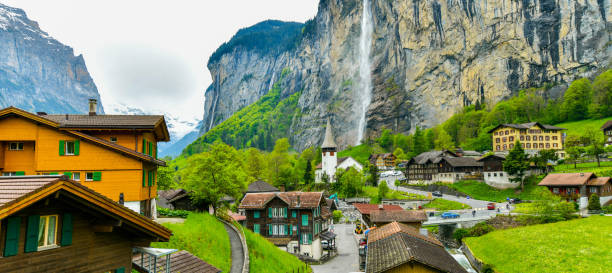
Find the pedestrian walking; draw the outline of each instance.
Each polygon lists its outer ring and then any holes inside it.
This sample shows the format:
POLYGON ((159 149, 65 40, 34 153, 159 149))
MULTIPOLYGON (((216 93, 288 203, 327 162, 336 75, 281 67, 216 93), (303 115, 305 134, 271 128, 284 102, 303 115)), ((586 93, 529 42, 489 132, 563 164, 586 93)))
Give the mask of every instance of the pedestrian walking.
POLYGON ((475 218, 476 212, 474 209, 472 212, 473 218, 474 216, 475 218))
POLYGON ((506 204, 507 211, 508 210, 510 209, 510 205, 508 204, 506 204))

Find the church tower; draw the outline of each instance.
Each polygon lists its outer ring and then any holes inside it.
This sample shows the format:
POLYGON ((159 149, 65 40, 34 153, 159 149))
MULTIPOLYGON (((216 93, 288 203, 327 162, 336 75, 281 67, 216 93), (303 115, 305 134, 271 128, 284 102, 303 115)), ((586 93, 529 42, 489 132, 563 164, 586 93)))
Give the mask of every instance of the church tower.
POLYGON ((328 117, 327 124, 325 133, 325 137, 322 146, 322 169, 323 173, 327 174, 330 182, 333 182, 335 179, 335 175, 338 162, 337 161, 337 146, 335 142, 329 118, 328 117))

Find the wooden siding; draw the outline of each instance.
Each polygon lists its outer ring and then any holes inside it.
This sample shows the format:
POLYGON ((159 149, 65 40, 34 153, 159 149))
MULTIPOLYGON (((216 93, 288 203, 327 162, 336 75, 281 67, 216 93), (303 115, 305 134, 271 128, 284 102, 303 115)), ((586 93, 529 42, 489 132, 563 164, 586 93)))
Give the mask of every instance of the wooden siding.
POLYGON ((386 271, 383 272, 385 273, 430 273, 443 272, 416 262, 409 262, 399 266, 386 271))

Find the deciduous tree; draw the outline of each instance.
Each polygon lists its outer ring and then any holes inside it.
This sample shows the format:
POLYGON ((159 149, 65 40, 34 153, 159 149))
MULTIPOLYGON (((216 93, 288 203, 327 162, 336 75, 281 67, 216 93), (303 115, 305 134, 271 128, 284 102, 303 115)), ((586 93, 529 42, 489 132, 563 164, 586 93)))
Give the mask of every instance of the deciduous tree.
POLYGON ((503 163, 503 168, 506 173, 510 176, 512 181, 521 183, 521 189, 524 190, 524 177, 525 173, 529 166, 529 160, 522 147, 520 142, 516 141, 513 148, 506 157, 503 163))

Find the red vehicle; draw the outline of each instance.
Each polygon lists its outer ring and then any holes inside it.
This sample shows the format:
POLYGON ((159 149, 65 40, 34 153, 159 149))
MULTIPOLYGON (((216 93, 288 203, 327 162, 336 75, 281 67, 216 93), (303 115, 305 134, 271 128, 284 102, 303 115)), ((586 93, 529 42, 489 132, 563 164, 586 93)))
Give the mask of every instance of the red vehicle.
POLYGON ((488 203, 487 205, 487 209, 490 210, 495 210, 496 206, 495 208, 495 203, 488 203))

